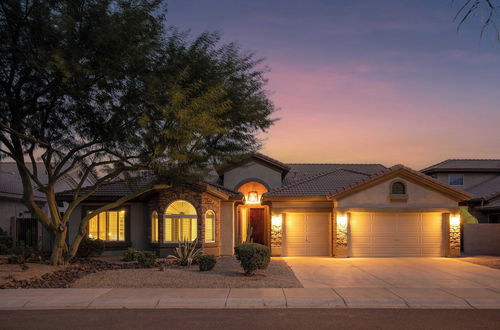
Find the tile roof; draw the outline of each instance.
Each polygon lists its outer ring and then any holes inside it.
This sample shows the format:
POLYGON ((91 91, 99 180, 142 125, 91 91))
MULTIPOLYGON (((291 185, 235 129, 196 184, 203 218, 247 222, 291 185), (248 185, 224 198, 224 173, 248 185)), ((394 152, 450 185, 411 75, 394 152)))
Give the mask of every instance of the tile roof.
POLYGON ((370 177, 368 174, 340 168, 330 171, 311 175, 306 178, 263 194, 264 197, 289 197, 312 196, 327 196, 341 189, 346 186, 370 177))
POLYGON ((359 188, 373 181, 379 180, 391 175, 395 173, 406 173, 424 182, 428 182, 438 187, 444 191, 448 192, 457 196, 464 200, 470 199, 472 196, 471 194, 459 189, 444 183, 422 173, 414 170, 401 164, 397 164, 381 172, 375 174, 364 179, 359 182, 347 185, 341 189, 336 192, 331 194, 330 197, 336 197, 335 194, 339 196, 343 194, 356 188, 359 188))
POLYGON ((427 173, 440 171, 451 170, 473 170, 482 171, 480 170, 496 171, 500 172, 500 159, 449 159, 434 165, 428 167, 421 170, 421 172, 427 173))
POLYGON ((330 172, 341 169, 348 170, 370 175, 380 172, 386 169, 386 167, 380 164, 349 164, 327 163, 290 163, 290 170, 283 181, 283 186, 291 184, 319 174, 330 172))
POLYGON ((488 199, 500 193, 500 175, 499 175, 494 178, 467 189, 465 190, 474 195, 474 198, 481 198, 488 199))
MULTIPOLYGON (((92 195, 92 197, 110 197, 114 198, 129 195, 135 191, 140 190, 157 183, 154 176, 149 175, 138 178, 134 178, 130 180, 120 180, 104 184, 97 189, 92 195)), ((201 185, 205 184, 231 197, 237 197, 241 194, 211 182, 202 182, 201 185)), ((56 194, 61 199, 73 198, 73 190, 67 190, 56 194)), ((90 190, 83 188, 80 193, 80 195, 84 194, 90 190)))

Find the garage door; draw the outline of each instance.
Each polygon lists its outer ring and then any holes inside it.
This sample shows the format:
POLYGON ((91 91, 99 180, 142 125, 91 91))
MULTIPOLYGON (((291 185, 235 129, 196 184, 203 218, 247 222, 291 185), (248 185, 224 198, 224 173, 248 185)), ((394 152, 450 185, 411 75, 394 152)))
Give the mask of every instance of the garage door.
POLYGON ((330 255, 330 214, 308 213, 286 213, 283 231, 283 247, 282 256, 326 256, 330 255))
POLYGON ((354 257, 383 256, 389 257, 396 256, 421 257, 443 256, 443 240, 442 217, 440 213, 365 213, 355 212, 351 214, 349 225, 350 227, 350 255, 354 257))

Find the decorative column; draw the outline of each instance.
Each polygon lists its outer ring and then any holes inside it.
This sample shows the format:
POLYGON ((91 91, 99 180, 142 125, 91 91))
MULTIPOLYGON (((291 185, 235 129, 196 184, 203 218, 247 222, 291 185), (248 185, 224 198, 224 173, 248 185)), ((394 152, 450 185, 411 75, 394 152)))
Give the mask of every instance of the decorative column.
POLYGON ((334 213, 335 220, 334 223, 335 242, 334 251, 335 257, 348 257, 348 227, 349 213, 334 213))
POLYGON ((461 240, 460 229, 461 219, 459 214, 448 214, 449 232, 449 244, 448 257, 456 257, 460 256, 461 240))
POLYGON ((280 256, 281 254, 282 240, 282 227, 283 219, 282 214, 273 214, 271 218, 271 254, 274 256, 280 256))

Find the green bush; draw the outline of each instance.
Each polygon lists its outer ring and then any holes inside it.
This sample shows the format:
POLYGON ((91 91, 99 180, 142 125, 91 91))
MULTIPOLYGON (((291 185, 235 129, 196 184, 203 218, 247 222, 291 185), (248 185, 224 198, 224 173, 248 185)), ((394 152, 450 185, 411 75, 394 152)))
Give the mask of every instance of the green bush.
POLYGON ((202 271, 209 271, 213 269, 217 262, 215 255, 202 255, 198 257, 197 258, 196 260, 199 266, 199 270, 202 271))
POLYGON ((138 258, 139 252, 132 248, 128 248, 123 254, 123 259, 121 260, 129 262, 130 261, 136 261, 138 258))
POLYGON ((104 241, 97 239, 84 238, 81 242, 78 249, 77 254, 80 257, 84 258, 94 256, 99 256, 103 253, 105 246, 104 241))
POLYGON ((8 246, 2 243, 0 243, 0 255, 3 255, 8 253, 9 249, 10 248, 6 247, 8 246))
POLYGON ((4 231, 0 226, 0 254, 3 254, 8 253, 8 249, 9 249, 13 247, 13 241, 11 235, 10 237, 6 231, 4 231))
POLYGON ((156 253, 155 253, 151 251, 141 251, 143 252, 138 252, 137 257, 138 264, 142 267, 147 268, 151 268, 155 266, 156 260, 156 253))
POLYGON ((241 265, 244 270, 246 275, 252 275, 256 269, 266 269, 270 261, 270 249, 263 245, 256 243, 242 243, 235 247, 236 258, 240 261, 241 265))

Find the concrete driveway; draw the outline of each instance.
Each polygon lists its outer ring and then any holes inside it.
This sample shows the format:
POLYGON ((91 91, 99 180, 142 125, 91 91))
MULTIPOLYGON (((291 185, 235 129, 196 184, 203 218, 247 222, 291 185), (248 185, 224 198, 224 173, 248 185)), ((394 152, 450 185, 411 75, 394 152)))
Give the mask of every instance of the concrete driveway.
POLYGON ((451 258, 347 258, 343 259, 333 258, 295 258, 289 257, 284 259, 292 269, 299 280, 305 288, 384 288, 388 289, 403 288, 451 289, 455 290, 464 289, 488 289, 500 294, 500 270, 477 265, 451 258))

